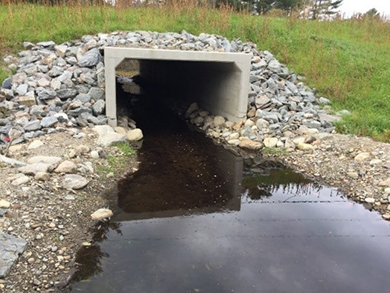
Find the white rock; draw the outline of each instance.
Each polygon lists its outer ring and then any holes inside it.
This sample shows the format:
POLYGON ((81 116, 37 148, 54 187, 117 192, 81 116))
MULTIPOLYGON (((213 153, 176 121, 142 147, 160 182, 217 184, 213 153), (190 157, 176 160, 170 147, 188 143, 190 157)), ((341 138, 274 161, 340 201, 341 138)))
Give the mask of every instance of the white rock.
POLYGON ((31 164, 42 163, 46 164, 50 164, 50 165, 59 163, 61 160, 61 158, 60 157, 46 156, 34 156, 27 160, 27 163, 31 164))
POLYGON ((364 152, 360 153, 356 156, 355 156, 354 160, 358 162, 361 162, 369 158, 372 155, 368 152, 364 152))
POLYGON ((263 142, 265 147, 269 148, 273 148, 276 147, 276 146, 278 142, 278 138, 265 138, 263 142))
POLYGON ((213 124, 214 122, 214 126, 218 128, 219 127, 220 127, 224 126, 225 122, 225 118, 221 116, 215 116, 214 119, 213 124))
POLYGON ((119 142, 123 142, 127 140, 127 136, 125 135, 114 132, 107 132, 106 134, 100 135, 97 141, 97 144, 105 147, 110 146, 115 143, 119 142))
POLYGON ((91 151, 90 156, 92 157, 90 158, 97 159, 99 158, 99 153, 96 151, 91 151))
POLYGON ((240 144, 240 140, 236 139, 232 139, 234 140, 228 140, 228 144, 236 146, 240 144))
POLYGON ((306 143, 299 143, 297 146, 298 149, 304 151, 310 151, 314 150, 314 146, 306 143))
POLYGON ((9 208, 10 206, 10 202, 6 201, 7 200, 0 199, 0 208, 9 208))
POLYGON ((347 172, 348 177, 355 179, 358 179, 359 177, 358 173, 354 171, 349 171, 351 172, 347 172))
POLYGON ((375 199, 373 198, 365 198, 365 202, 372 204, 375 203, 375 199))
POLYGON ((131 130, 127 132, 127 138, 130 142, 134 141, 138 141, 142 139, 143 139, 143 134, 141 129, 137 128, 132 130, 131 130))
POLYGON ((384 194, 390 194, 390 188, 385 188, 384 192, 386 193, 384 194))
POLYGON ((59 173, 72 173, 76 171, 77 171, 77 166, 71 161, 65 160, 67 161, 63 161, 54 171, 54 172, 59 173))
POLYGON ((13 159, 7 157, 2 155, 0 155, 0 162, 11 165, 11 166, 16 167, 26 166, 26 164, 27 163, 23 162, 13 159))
POLYGON ((93 213, 91 215, 92 220, 103 220, 109 218, 113 215, 113 212, 109 209, 101 208, 103 209, 99 209, 93 213))
POLYGON ((67 189, 74 189, 76 190, 84 188, 89 182, 90 181, 80 175, 72 174, 67 174, 69 175, 65 175, 63 180, 62 182, 62 186, 67 189))
POLYGON ((99 125, 95 126, 91 129, 94 131, 100 136, 101 135, 103 135, 107 133, 115 133, 114 129, 110 126, 106 125, 99 125))
POLYGON ((114 128, 115 132, 122 134, 126 134, 127 132, 127 131, 124 127, 118 126, 114 128))
POLYGON ((38 181, 48 181, 50 178, 49 174, 46 172, 39 172, 35 174, 34 179, 38 181))
POLYGON ((44 143, 40 140, 36 140, 32 141, 28 147, 28 149, 36 149, 44 145, 44 143))
POLYGON ((14 186, 18 186, 26 183, 30 181, 30 178, 27 176, 24 176, 20 177, 12 181, 11 184, 14 186))
POLYGON ((240 133, 234 133, 230 134, 230 135, 228 140, 231 140, 238 139, 240 135, 238 134, 240 133))
POLYGON ((29 175, 35 175, 40 172, 47 172, 49 169, 51 165, 52 164, 40 163, 33 163, 35 164, 30 164, 19 168, 18 170, 24 174, 29 175))

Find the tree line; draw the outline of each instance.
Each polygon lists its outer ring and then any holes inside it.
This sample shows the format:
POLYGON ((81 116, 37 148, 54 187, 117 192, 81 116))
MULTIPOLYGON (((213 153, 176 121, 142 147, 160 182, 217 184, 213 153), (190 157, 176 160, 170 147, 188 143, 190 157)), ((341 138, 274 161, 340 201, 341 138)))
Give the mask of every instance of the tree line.
POLYGON ((335 14, 337 10, 342 4, 344 0, 217 0, 214 4, 218 7, 224 5, 228 5, 238 10, 248 10, 256 14, 266 14, 275 8, 283 11, 288 15, 297 10, 304 18, 313 19, 323 19, 335 14))

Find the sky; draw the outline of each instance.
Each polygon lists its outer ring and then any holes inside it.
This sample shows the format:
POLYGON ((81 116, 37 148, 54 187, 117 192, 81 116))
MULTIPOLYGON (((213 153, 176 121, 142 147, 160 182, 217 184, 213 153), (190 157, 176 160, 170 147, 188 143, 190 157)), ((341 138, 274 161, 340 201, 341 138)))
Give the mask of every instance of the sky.
POLYGON ((342 6, 340 6, 340 8, 341 12, 346 14, 347 17, 351 16, 354 13, 364 13, 371 9, 372 8, 376 8, 380 14, 384 14, 388 16, 390 16, 390 0, 344 0, 342 6))

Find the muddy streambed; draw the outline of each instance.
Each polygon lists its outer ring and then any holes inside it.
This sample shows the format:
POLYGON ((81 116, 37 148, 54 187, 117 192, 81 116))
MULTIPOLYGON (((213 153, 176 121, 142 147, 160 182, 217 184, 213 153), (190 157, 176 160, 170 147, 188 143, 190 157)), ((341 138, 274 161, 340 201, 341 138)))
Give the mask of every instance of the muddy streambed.
MULTIPOLYGON (((306 179, 301 175, 284 168, 273 169, 273 164, 264 163, 255 167, 204 137, 201 133, 190 131, 184 121, 165 113, 159 105, 154 105, 148 114, 135 118, 146 135, 142 147, 139 151, 139 170, 118 183, 115 189, 108 191, 111 207, 115 215, 108 224, 102 225, 95 235, 93 245, 80 250, 76 261, 80 264, 69 291, 80 292, 243 292, 386 292, 390 286, 390 225, 378 214, 367 210, 361 205, 350 201, 336 190, 319 185, 306 179)), ((262 160, 256 158, 250 162, 262 160)))

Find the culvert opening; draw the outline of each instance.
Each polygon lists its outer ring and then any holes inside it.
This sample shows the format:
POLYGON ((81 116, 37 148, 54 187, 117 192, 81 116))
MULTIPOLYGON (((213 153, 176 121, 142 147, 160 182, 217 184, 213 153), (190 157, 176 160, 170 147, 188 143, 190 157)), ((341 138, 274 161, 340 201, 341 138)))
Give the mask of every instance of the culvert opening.
MULTIPOLYGON (((132 78, 136 77, 136 83, 140 84, 148 96, 153 96, 159 99, 170 99, 188 103, 197 102, 204 109, 215 115, 220 115, 232 121, 237 121, 246 117, 250 64, 251 57, 247 54, 229 53, 202 52, 122 48, 105 47, 106 100, 106 113, 111 126, 117 126, 119 114, 126 103, 117 103, 117 91, 121 91, 116 84, 116 75, 123 71, 130 72, 128 77, 132 78)), ((134 89, 130 89, 130 93, 136 89, 134 85, 134 89)))

